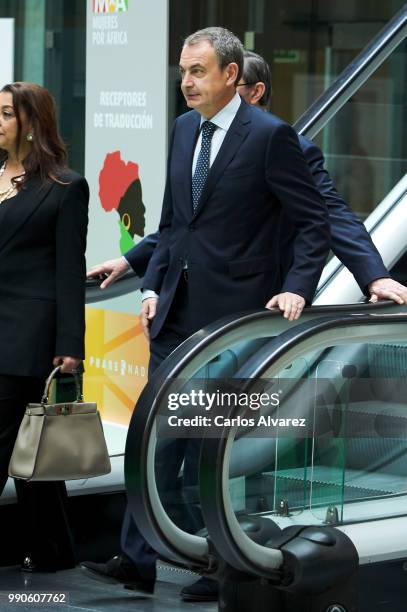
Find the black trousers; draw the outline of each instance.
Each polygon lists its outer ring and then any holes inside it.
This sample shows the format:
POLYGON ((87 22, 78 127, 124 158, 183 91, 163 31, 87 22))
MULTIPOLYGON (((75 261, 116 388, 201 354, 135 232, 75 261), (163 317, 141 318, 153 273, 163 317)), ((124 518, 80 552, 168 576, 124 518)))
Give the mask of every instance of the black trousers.
POLYGON ((40 401, 44 385, 44 380, 37 378, 25 377, 6 375, 0 374, 0 496, 8 479, 8 466, 17 434, 19 426, 23 417, 26 405, 30 402, 36 402, 40 401))
MULTIPOLYGON (((157 487, 163 504, 171 518, 184 530, 194 533, 203 527, 202 516, 196 498, 198 465, 201 441, 197 439, 163 439, 157 441, 155 465, 157 487), (178 476, 183 463, 182 491, 177 491, 178 476)), ((149 377, 164 359, 188 337, 196 331, 193 326, 191 309, 189 308, 188 285, 182 275, 176 296, 166 321, 159 335, 150 342, 149 377)), ((158 556, 139 531, 128 508, 127 507, 123 523, 121 535, 121 546, 124 553, 136 564, 141 575, 147 579, 155 579, 155 562, 158 556)))
MULTIPOLYGON (((38 564, 58 568, 74 566, 73 544, 67 521, 65 506, 66 492, 64 482, 35 482, 31 483, 20 480, 15 480, 20 515, 18 539, 22 557, 29 556, 38 564)), ((40 402, 44 387, 44 380, 40 378, 5 375, 0 374, 0 496, 8 479, 8 466, 18 431, 26 406, 30 402, 40 402)), ((0 529, 7 529, 6 525, 1 525, 0 529)))

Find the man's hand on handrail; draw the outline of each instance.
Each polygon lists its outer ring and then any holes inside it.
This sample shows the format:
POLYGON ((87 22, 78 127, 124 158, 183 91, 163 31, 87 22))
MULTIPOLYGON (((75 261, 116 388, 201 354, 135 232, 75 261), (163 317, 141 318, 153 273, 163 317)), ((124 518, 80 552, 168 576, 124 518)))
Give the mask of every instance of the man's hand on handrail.
POLYGON ((275 307, 279 308, 285 318, 291 321, 298 320, 305 306, 305 300, 302 296, 289 292, 285 292, 273 296, 267 303, 265 308, 270 309, 275 307))
POLYGON ((403 285, 391 278, 379 278, 369 284, 368 289, 371 296, 370 298, 370 302, 375 303, 380 300, 387 299, 393 300, 396 304, 407 304, 407 287, 403 285))
POLYGON ((119 278, 125 274, 130 269, 130 265, 124 257, 121 257, 116 259, 108 260, 100 264, 93 266, 87 273, 87 278, 96 278, 104 279, 100 286, 100 289, 104 289, 115 282, 119 278))

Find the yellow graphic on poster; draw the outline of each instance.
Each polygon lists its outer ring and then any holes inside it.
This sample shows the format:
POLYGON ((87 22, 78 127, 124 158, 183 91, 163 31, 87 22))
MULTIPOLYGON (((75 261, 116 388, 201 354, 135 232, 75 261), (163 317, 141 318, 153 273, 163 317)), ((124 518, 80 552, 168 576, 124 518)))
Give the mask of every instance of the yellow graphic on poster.
POLYGON ((136 402, 147 381, 147 371, 149 355, 148 344, 142 332, 139 316, 126 313, 86 307, 86 352, 84 386, 84 396, 90 401, 96 401, 103 420, 122 425, 128 425, 136 402))

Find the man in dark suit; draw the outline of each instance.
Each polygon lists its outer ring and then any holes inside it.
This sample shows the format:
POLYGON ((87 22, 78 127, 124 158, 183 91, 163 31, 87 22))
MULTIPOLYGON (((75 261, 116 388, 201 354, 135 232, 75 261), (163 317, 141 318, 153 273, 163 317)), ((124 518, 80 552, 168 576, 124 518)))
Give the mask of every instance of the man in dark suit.
MULTIPOLYGON (((338 193, 324 165, 324 158, 322 152, 311 140, 300 135, 299 142, 312 174, 313 179, 327 206, 331 233, 331 248, 335 254, 353 274, 361 289, 366 295, 370 295, 372 302, 381 299, 391 299, 400 304, 407 301, 407 288, 391 278, 365 227, 338 193)), ((267 63, 260 55, 245 50, 243 75, 238 84, 238 91, 245 101, 268 111, 271 99, 271 72, 267 63)), ((157 244, 159 232, 147 236, 144 240, 126 253, 124 257, 106 261, 96 266, 89 272, 89 276, 107 275, 101 285, 102 289, 106 288, 129 269, 133 269, 140 277, 144 276, 149 261, 157 244)), ((290 262, 293 239, 293 229, 289 220, 285 219, 284 227, 279 236, 279 246, 282 277, 290 262)))
MULTIPOLYGON (((329 249, 329 230, 325 203, 317 190, 293 129, 281 120, 242 101, 236 89, 243 67, 243 48, 236 36, 222 28, 208 28, 187 38, 181 53, 180 64, 183 94, 192 111, 178 118, 173 127, 169 152, 168 169, 158 243, 149 262, 145 276, 142 321, 146 334, 150 336, 150 373, 187 337, 205 325, 223 316, 247 309, 278 306, 290 321, 299 317, 306 302, 311 302, 329 249), (277 234, 283 209, 297 230, 291 267, 281 280, 277 234)), ((145 590, 152 590, 155 577, 155 554, 144 540, 127 512, 122 536, 122 548, 126 555, 104 564, 86 563, 82 566, 96 578, 126 583, 145 590)), ((174 470, 173 462, 168 458, 167 471, 174 470)), ((193 459, 186 455, 185 463, 193 459)))

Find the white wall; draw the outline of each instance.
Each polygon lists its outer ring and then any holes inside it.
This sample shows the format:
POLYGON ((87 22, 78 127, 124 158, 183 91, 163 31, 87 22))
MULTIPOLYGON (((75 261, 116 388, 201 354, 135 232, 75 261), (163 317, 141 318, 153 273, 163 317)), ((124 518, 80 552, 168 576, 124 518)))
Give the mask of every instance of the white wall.
POLYGON ((14 81, 14 19, 8 18, 0 18, 0 45, 1 51, 0 74, 0 88, 6 84, 14 81))

